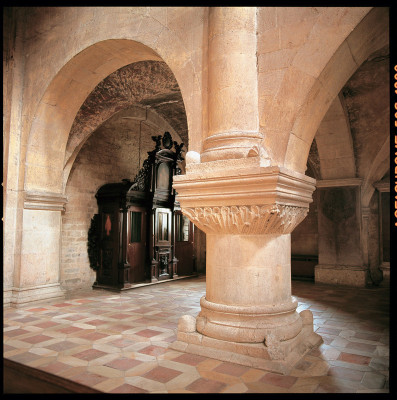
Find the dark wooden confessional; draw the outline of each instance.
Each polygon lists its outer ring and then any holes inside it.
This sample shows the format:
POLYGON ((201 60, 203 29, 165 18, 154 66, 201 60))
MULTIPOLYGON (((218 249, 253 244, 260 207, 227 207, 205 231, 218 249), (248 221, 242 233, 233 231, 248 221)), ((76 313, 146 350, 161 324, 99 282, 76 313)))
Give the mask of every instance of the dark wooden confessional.
POLYGON ((179 144, 173 140, 168 131, 162 136, 152 136, 156 146, 153 151, 148 152, 148 157, 134 180, 125 179, 121 182, 105 184, 96 193, 98 212, 92 220, 88 236, 88 252, 91 266, 96 272, 96 280, 93 287, 117 290, 127 289, 138 283, 153 282, 194 274, 195 270, 193 251, 193 224, 181 213, 179 204, 175 199, 175 192, 172 186, 173 176, 181 173, 179 163, 183 161, 182 152, 183 143, 179 144))

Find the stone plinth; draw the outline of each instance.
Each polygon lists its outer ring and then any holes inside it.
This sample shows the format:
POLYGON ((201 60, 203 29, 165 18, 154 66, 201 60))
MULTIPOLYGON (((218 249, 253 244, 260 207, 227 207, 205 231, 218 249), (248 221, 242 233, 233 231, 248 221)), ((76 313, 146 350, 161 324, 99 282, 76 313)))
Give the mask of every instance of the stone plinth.
POLYGON ((315 266, 315 282, 320 283, 340 285, 354 286, 359 287, 365 287, 369 279, 368 274, 368 268, 361 266, 347 266, 331 264, 320 264, 315 266))
POLYGON ((175 177, 174 184, 183 213, 195 224, 207 234, 207 245, 206 294, 200 301, 201 311, 197 317, 184 316, 179 320, 177 340, 171 347, 178 350, 282 373, 287 373, 308 349, 321 342, 321 337, 313 332, 312 313, 308 311, 297 313, 297 301, 291 294, 291 232, 306 216, 314 187, 314 180, 303 175, 277 167, 260 167, 259 157, 237 160, 224 160, 207 163, 188 164, 186 175, 175 177))

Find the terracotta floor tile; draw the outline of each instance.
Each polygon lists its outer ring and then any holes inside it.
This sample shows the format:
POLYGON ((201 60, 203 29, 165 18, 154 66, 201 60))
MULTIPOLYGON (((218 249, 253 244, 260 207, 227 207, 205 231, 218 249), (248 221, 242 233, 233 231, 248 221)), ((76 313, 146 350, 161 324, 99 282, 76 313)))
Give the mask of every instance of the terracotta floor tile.
POLYGON ((206 360, 208 358, 198 355, 186 353, 185 353, 173 359, 173 361, 179 362, 185 364, 193 366, 195 366, 202 362, 206 360))
POLYGON ((67 369, 71 368, 72 367, 68 365, 61 362, 55 361, 43 366, 41 366, 40 369, 53 374, 56 374, 67 369))
POLYGON ((348 353, 342 352, 337 359, 341 361, 343 361, 351 363, 363 365, 367 365, 370 363, 371 359, 372 358, 364 356, 348 353))
POLYGON ((73 304, 69 303, 57 303, 59 304, 54 304, 51 306, 56 307, 64 307, 73 306, 73 304))
POLYGON ((160 334, 164 332, 161 332, 149 329, 147 329, 134 333, 137 335, 145 337, 150 338, 152 337, 160 334))
POLYGON ((166 349, 165 348, 153 345, 149 345, 151 346, 148 346, 143 349, 139 350, 139 353, 147 354, 148 355, 157 356, 165 353, 166 351, 166 349))
POLYGON ((149 392, 145 390, 135 386, 127 384, 124 384, 110 391, 109 393, 149 393, 149 392))
POLYGON ((89 349, 82 352, 75 354, 73 354, 73 357, 78 358, 82 360, 90 361, 97 358, 101 357, 107 354, 109 354, 102 351, 95 349, 89 349))
POLYGON ((34 324, 34 326, 45 329, 46 328, 55 327, 53 326, 58 326, 61 324, 50 321, 44 321, 46 322, 37 323, 39 324, 34 324))
POLYGON ((142 361, 134 359, 126 358, 119 358, 105 364, 107 366, 116 369, 124 371, 131 369, 142 363, 142 361))
POLYGON ((163 383, 166 383, 181 374, 181 372, 176 370, 160 366, 155 368, 143 375, 143 377, 156 381, 163 383))
POLYGON ((15 329, 13 330, 7 331, 3 333, 4 336, 9 337, 14 337, 23 335, 31 332, 24 329, 15 329))
POLYGON ((238 377, 242 375, 247 372, 250 368, 242 365, 224 362, 215 368, 214 369, 213 371, 238 377))
POLYGON ((297 379, 296 377, 288 376, 281 375, 273 373, 268 373, 261 378, 260 377, 260 381, 265 383, 282 387, 286 388, 290 388, 296 381, 297 379))
POLYGON ((81 328, 70 326, 71 327, 67 327, 59 330, 59 332, 61 332, 67 334, 75 333, 79 331, 83 331, 83 329, 81 328))
POLYGON ((318 348, 313 349, 295 366, 290 374, 285 376, 261 370, 168 349, 169 344, 174 341, 179 317, 186 312, 196 316, 200 311, 199 302, 205 291, 205 278, 200 278, 146 287, 117 294, 91 290, 67 299, 63 302, 48 303, 45 307, 32 307, 20 310, 4 309, 3 327, 9 329, 4 332, 3 339, 5 356, 20 362, 75 381, 80 378, 84 383, 107 393, 139 393, 143 392, 196 393, 311 393, 389 392, 389 332, 388 299, 383 289, 371 290, 370 297, 367 289, 338 288, 306 282, 292 281, 292 292, 299 300, 299 310, 311 309, 315 316, 314 323, 323 338, 323 344, 318 348), (38 343, 31 343, 20 340, 25 336, 37 339, 30 339, 38 343), (50 344, 44 347, 41 335, 46 336, 50 344), (85 322, 100 321, 98 325, 85 322))
POLYGON ((207 379, 203 378, 201 378, 186 386, 186 390, 196 393, 220 393, 226 386, 224 383, 207 379))
POLYGON ((37 335, 21 339, 22 340, 29 343, 34 344, 40 343, 46 341, 53 339, 54 338, 46 335, 43 335, 39 334, 41 335, 37 335))
POLYGON ((78 337, 80 337, 84 339, 89 340, 93 342, 95 342, 94 341, 110 336, 105 334, 97 332, 91 332, 82 335, 78 337))

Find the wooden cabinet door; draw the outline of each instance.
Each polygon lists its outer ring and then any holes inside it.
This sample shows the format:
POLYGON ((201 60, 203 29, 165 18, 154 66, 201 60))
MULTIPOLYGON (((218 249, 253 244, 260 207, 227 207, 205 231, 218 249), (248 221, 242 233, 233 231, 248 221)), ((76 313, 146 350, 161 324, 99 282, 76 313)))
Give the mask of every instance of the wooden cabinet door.
POLYGON ((131 267, 130 272, 130 283, 142 282, 145 281, 146 246, 146 212, 144 208, 136 207, 130 207, 128 211, 128 218, 127 241, 128 245, 127 252, 127 259, 131 267))
POLYGON ((194 271, 193 246, 193 225, 186 216, 181 213, 175 213, 175 256, 178 260, 177 269, 179 276, 192 275, 194 271))

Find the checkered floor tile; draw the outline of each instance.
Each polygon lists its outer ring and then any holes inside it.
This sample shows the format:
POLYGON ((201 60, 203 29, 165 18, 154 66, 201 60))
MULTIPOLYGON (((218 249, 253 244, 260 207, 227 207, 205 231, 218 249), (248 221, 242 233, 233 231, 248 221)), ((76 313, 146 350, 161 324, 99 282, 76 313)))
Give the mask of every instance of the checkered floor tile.
POLYGON ((196 316, 200 310, 199 301, 205 293, 205 276, 143 287, 118 294, 97 290, 71 294, 65 300, 17 309, 5 308, 3 329, 4 357, 92 387, 106 393, 389 393, 389 289, 380 287, 367 289, 330 286, 292 280, 292 291, 299 303, 297 312, 307 309, 313 311, 315 331, 322 336, 324 343, 313 349, 297 363, 289 375, 284 375, 169 349, 169 344, 176 340, 178 318, 185 314, 196 316))

